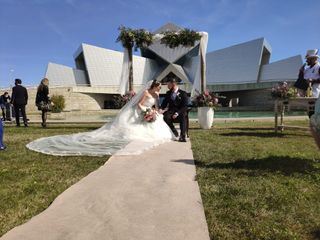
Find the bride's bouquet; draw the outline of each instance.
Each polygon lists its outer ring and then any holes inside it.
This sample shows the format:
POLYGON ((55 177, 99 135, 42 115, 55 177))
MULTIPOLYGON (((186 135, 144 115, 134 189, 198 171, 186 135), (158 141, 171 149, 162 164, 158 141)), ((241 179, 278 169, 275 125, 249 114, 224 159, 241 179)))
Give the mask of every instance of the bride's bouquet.
POLYGON ((150 122, 152 122, 156 120, 157 114, 156 110, 151 108, 146 108, 146 110, 142 111, 142 115, 143 121, 150 122))

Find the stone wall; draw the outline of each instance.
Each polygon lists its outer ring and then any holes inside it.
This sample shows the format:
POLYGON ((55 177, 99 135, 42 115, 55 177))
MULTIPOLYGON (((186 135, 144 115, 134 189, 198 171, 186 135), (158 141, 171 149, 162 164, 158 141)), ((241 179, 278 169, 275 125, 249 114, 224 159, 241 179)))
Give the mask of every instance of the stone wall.
POLYGON ((221 95, 225 96, 229 99, 237 98, 239 99, 238 106, 242 107, 246 106, 247 107, 256 107, 257 109, 266 110, 272 110, 274 105, 274 101, 271 96, 271 90, 269 89, 261 89, 259 90, 253 90, 241 91, 229 92, 221 93, 221 95))
MULTIPOLYGON (((82 111, 99 110, 103 108, 105 98, 105 94, 87 94, 75 92, 74 93, 72 87, 56 87, 54 88, 49 88, 49 92, 50 92, 49 96, 56 95, 62 95, 65 97, 66 105, 65 111, 82 111)), ((36 87, 28 88, 28 92, 29 98, 27 108, 26 107, 27 112, 36 112, 38 111, 35 105, 36 87)), ((1 89, 1 95, 6 91, 8 91, 11 97, 11 89, 1 89)))

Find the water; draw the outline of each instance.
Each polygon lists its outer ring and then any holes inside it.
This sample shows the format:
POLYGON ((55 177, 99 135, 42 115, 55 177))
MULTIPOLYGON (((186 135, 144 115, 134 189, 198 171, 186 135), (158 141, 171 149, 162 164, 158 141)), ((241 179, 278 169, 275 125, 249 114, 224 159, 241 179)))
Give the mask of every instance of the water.
MULTIPOLYGON (((214 116, 216 118, 245 118, 268 117, 274 117, 274 112, 272 111, 243 111, 233 112, 219 111, 215 111, 214 116)), ((304 111, 297 111, 293 112, 285 112, 285 116, 307 116, 307 113, 304 111)), ((196 119, 197 117, 197 112, 191 112, 190 111, 189 116, 191 119, 196 119)))
MULTIPOLYGON (((274 117, 274 112, 272 111, 240 111, 236 112, 234 111, 230 112, 222 111, 215 111, 214 114, 214 118, 257 118, 262 117, 260 118, 267 117, 274 117)), ((285 116, 307 116, 307 112, 303 111, 293 111, 289 112, 285 112, 285 116)), ((98 116, 96 117, 104 120, 111 121, 115 116, 98 116)), ((189 118, 192 119, 197 119, 197 112, 192 110, 189 114, 189 118)))

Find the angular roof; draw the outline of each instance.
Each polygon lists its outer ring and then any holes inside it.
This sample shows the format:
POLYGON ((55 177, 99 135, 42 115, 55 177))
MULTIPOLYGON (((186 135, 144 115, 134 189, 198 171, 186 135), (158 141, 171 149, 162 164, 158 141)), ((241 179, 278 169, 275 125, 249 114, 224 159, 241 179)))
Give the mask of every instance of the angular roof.
POLYGON ((151 51, 160 57, 165 61, 169 63, 174 63, 185 55, 189 53, 191 50, 199 45, 199 41, 197 41, 193 47, 185 47, 181 45, 177 47, 173 48, 171 48, 165 45, 166 44, 161 44, 161 40, 157 40, 146 49, 150 51, 151 51))
POLYGON ((182 29, 182 28, 174 24, 169 22, 170 23, 167 23, 152 33, 157 34, 158 34, 168 31, 174 31, 176 32, 182 29))
POLYGON ((59 64, 49 62, 45 76, 50 80, 50 86, 75 86, 77 85, 82 86, 86 86, 89 84, 87 80, 85 71, 69 67, 59 64))
POLYGON ((207 84, 228 84, 249 83, 253 83, 258 82, 261 66, 269 63, 271 52, 272 51, 269 43, 264 38, 261 38, 239 44, 226 48, 207 53, 207 84))
POLYGON ((295 79, 297 78, 298 70, 302 65, 302 60, 301 55, 297 55, 289 58, 284 59, 264 65, 261 68, 260 79, 259 77, 260 82, 277 81, 286 81, 290 80, 295 79))
MULTIPOLYGON (((83 59, 88 75, 91 86, 118 86, 120 80, 122 67, 123 57, 123 53, 121 52, 103 48, 87 44, 82 44, 75 54, 75 59, 79 56, 83 54, 83 59)), ((133 58, 133 70, 134 84, 144 84, 148 81, 154 77, 155 73, 159 72, 159 68, 157 64, 154 60, 134 55, 133 58)))

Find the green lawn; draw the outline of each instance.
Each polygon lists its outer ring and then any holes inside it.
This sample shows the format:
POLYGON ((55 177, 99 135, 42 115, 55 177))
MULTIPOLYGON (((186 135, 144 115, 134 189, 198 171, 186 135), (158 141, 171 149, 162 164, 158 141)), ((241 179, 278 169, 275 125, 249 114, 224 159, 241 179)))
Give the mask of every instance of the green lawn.
POLYGON ((46 129, 31 125, 31 127, 27 128, 5 127, 5 142, 9 149, 0 152, 0 236, 12 228, 25 222, 33 216, 39 213, 48 207, 53 200, 63 191, 76 182, 105 163, 108 157, 58 157, 41 154, 26 149, 25 145, 29 142, 40 137, 61 134, 65 134, 77 132, 89 131, 100 126, 97 125, 86 126, 82 125, 68 125, 52 126, 46 129))
MULTIPOLYGON (((281 134, 276 135, 273 130, 273 122, 240 122, 227 124, 219 123, 212 129, 207 131, 195 128, 190 131, 192 147, 197 166, 197 176, 203 201, 211 239, 320 239, 320 152, 317 148, 308 130, 287 130, 281 134)), ((294 125, 308 126, 308 121, 293 121, 294 125)))
MULTIPOLYGON (((272 122, 236 122, 234 123, 219 123, 210 130, 201 130, 195 125, 190 131, 192 146, 197 165, 197 174, 211 238, 220 239, 320 239, 320 154, 308 130, 287 130, 281 134, 275 135, 272 128, 272 122)), ((35 138, 46 136, 92 130, 100 125, 57 125, 45 129, 35 126, 26 128, 5 127, 5 142, 8 146, 8 150, 0 153, 0 236, 12 228, 28 220, 33 216, 47 208, 57 195, 86 175, 105 163, 108 158, 90 157, 57 157, 40 154, 27 150, 24 145, 35 138)), ((307 121, 294 121, 294 125, 307 126, 307 121)))

